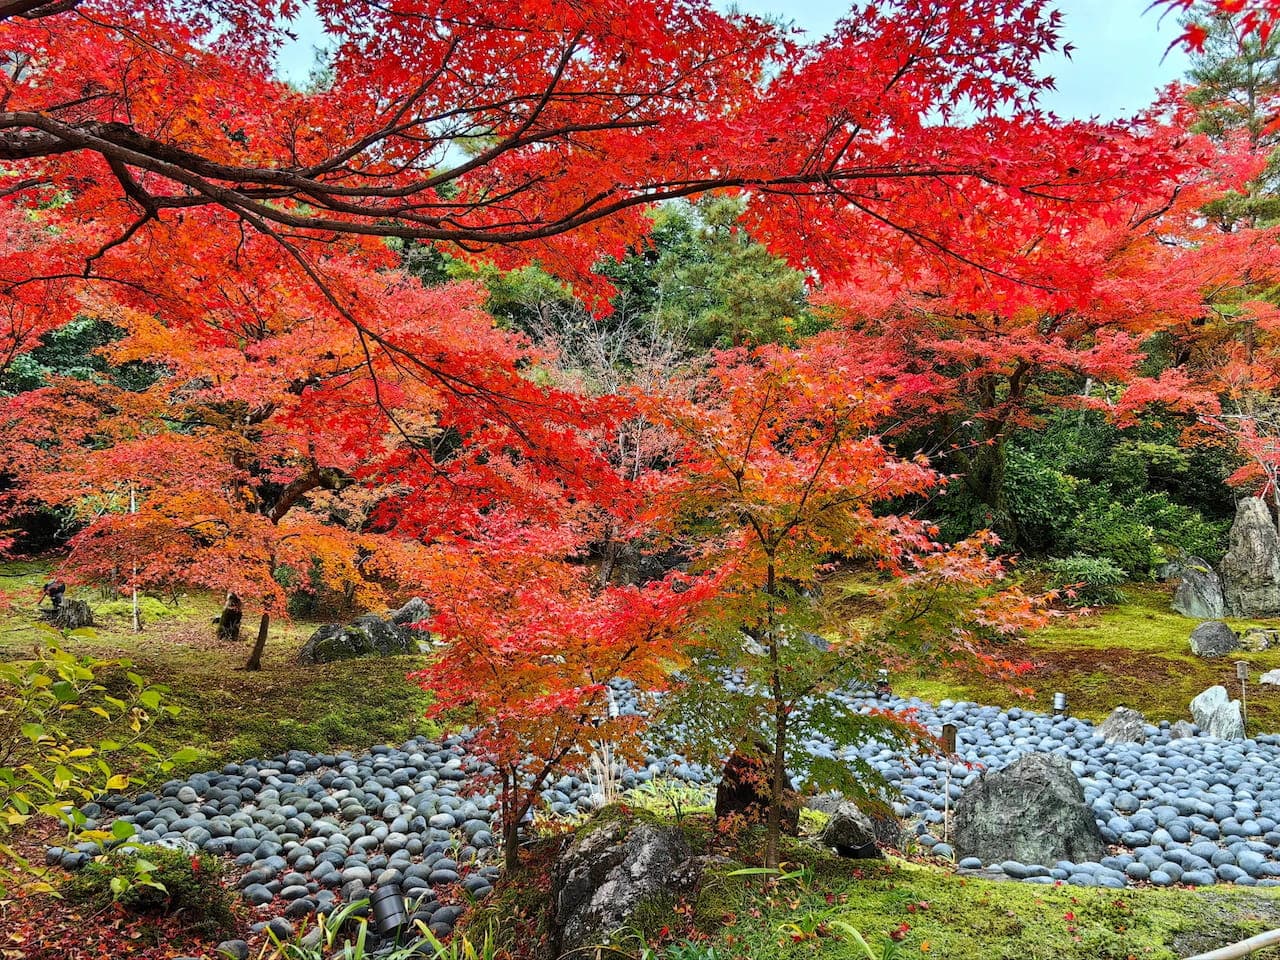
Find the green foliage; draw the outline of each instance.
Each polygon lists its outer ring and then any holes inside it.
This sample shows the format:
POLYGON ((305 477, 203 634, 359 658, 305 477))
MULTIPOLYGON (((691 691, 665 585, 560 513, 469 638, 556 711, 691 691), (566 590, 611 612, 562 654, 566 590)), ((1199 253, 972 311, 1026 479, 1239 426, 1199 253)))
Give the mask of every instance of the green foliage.
POLYGON ((643 946, 637 955, 637 960, 725 960, 729 956, 710 943, 698 940, 686 939, 659 947, 643 946))
MULTIPOLYGON (((0 663, 0 836, 40 814, 61 820, 69 834, 95 840, 113 839, 109 833, 85 830, 86 819, 77 806, 102 793, 126 789, 135 779, 120 768, 144 762, 166 771, 195 753, 185 750, 166 760, 142 738, 158 718, 175 716, 179 709, 167 701, 167 688, 154 685, 132 671, 128 661, 112 661, 74 655, 62 649, 57 639, 47 638, 33 652, 33 659, 0 663)), ((0 878, 32 882, 33 868, 7 845, 0 843, 0 878)))
MULTIPOLYGON (((697 675, 678 685, 664 701, 664 712, 653 736, 691 759, 715 768, 731 751, 774 742, 769 725, 776 702, 770 690, 770 662, 741 631, 733 629, 697 649, 697 675), (727 697, 721 685, 706 678, 733 674, 743 682, 727 697)), ((787 705, 790 736, 818 735, 840 746, 858 747, 874 741, 906 751, 914 748, 914 735, 895 718, 863 715, 830 696, 807 696, 813 690, 824 691, 874 676, 874 670, 854 649, 816 649, 809 632, 815 607, 792 593, 787 599, 789 614, 776 635, 782 688, 780 699, 787 705)), ((836 790, 872 808, 893 791, 876 769, 856 755, 850 760, 828 760, 801 750, 788 751, 787 770, 820 790, 836 790)))
POLYGON ((689 813, 710 811, 712 804, 712 799, 706 787, 680 780, 665 778, 654 778, 643 783, 624 794, 623 801, 628 807, 655 813, 661 816, 672 818, 677 825, 682 824, 689 813))
POLYGON ((978 529, 997 526, 1007 546, 1032 556, 1062 556, 1076 553, 1108 559, 1135 579, 1146 579, 1164 561, 1189 554, 1214 562, 1222 556, 1233 509, 1233 498, 1224 480, 1234 467, 1222 452, 1179 446, 1184 420, 1154 413, 1131 428, 1119 429, 1094 412, 1064 411, 1049 413, 1040 429, 1015 432, 1003 446, 1001 466, 993 472, 997 488, 986 500, 971 485, 958 480, 929 505, 945 538, 955 541, 978 529), (998 501, 1000 509, 992 508, 987 499, 998 501))
POLYGON ((1058 465, 1030 450, 1014 447, 1007 452, 1004 476, 1004 496, 1008 509, 1016 519, 1020 548, 1032 553, 1041 553, 1051 549, 1061 540, 1071 517, 1078 511, 1080 479, 1062 471, 1058 465))
POLYGON ((1166 559, 1157 543, 1155 530, 1134 514, 1129 505, 1098 500, 1087 505, 1078 517, 1066 537, 1066 546, 1078 554, 1103 559, 1123 571, 1123 576, 1134 580, 1149 579, 1155 567, 1166 559))
POLYGON ((61 893, 67 901, 100 910, 114 903, 128 913, 145 916, 181 916, 187 929, 198 935, 211 938, 231 932, 235 925, 232 895, 221 882, 223 868, 221 858, 205 854, 193 855, 184 851, 152 846, 128 846, 91 861, 61 884, 61 893))
POLYGON ((1229 519, 1208 519, 1195 509, 1173 501, 1167 493, 1162 491, 1138 496, 1129 507, 1136 519, 1150 527, 1162 556, 1169 559, 1185 556, 1197 556, 1214 563, 1221 557, 1230 526, 1229 519))
POLYGON ((709 197, 692 204, 677 203, 666 205, 655 213, 655 225, 647 246, 612 264, 605 264, 601 270, 620 288, 616 303, 639 316, 656 315, 663 327, 686 332, 690 345, 700 349, 772 342, 789 342, 822 329, 823 323, 807 308, 805 276, 750 238, 737 222, 743 211, 742 200, 728 197, 709 197))
POLYGON ((110 381, 129 390, 142 390, 156 381, 161 373, 159 367, 133 362, 113 367, 99 352, 121 337, 123 331, 106 321, 82 317, 46 334, 35 349, 14 358, 0 379, 0 394, 14 394, 35 389, 45 385, 51 377, 69 377, 74 379, 110 381))
POLYGON ((1076 606, 1105 606, 1123 604, 1127 599, 1120 587, 1126 580, 1125 573, 1108 559, 1081 555, 1077 554, 1064 559, 1050 561, 1045 567, 1050 573, 1051 588, 1070 592, 1069 604, 1076 606))
POLYGON ((345 904, 329 915, 320 917, 316 927, 310 930, 303 928, 286 942, 270 932, 272 950, 268 956, 274 960, 367 960, 375 956, 382 960, 497 960, 499 949, 493 934, 487 931, 477 943, 467 934, 456 934, 445 944, 417 920, 409 931, 401 933, 399 942, 389 948, 379 946, 375 951, 370 941, 366 918, 356 914, 370 904, 366 898, 345 904))

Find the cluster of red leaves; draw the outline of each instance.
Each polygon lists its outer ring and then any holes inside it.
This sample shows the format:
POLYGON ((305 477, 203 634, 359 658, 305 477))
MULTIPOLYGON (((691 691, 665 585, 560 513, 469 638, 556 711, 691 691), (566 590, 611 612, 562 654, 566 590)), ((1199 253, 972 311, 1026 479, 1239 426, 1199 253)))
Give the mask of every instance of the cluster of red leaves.
MULTIPOLYGON (((1037 59, 1058 47, 1061 17, 1042 0, 904 0, 855 8, 823 41, 806 45, 756 17, 722 14, 706 1, 636 5, 610 0, 564 5, 530 0, 503 4, 499 12, 469 0, 435 0, 410 5, 325 2, 316 5, 334 48, 328 81, 300 92, 282 84, 270 68, 294 3, 224 0, 208 10, 197 4, 83 0, 30 19, 5 18, 0 30, 18 68, 1 78, 8 113, 0 134, 0 153, 12 167, 2 206, 43 211, 50 278, 97 277, 108 283, 140 283, 128 266, 148 244, 170 252, 200 247, 211 234, 257 230, 288 249, 298 268, 336 234, 416 237, 508 267, 535 261, 580 283, 584 295, 609 293, 590 268, 603 254, 618 253, 648 227, 639 209, 655 200, 733 187, 755 194, 749 216, 759 235, 830 282, 869 260, 921 264, 960 263, 966 250, 954 227, 1008 208, 1038 212, 1047 226, 1073 222, 1080 203, 1142 195, 1162 173, 1162 159, 1121 126, 1059 121, 1035 110, 1035 96, 1052 82, 1037 71, 1037 59)), ((985 266, 1016 265, 1016 248, 1001 246, 997 217, 985 266)), ((6 283, 36 283, 23 268, 0 276, 6 283)))
POLYGON ((608 683, 627 679, 646 691, 664 688, 670 670, 682 663, 682 644, 703 602, 716 591, 716 578, 675 575, 643 587, 598 585, 592 569, 568 564, 543 552, 546 546, 537 530, 529 529, 522 549, 511 543, 505 552, 495 552, 490 545, 441 547, 442 576, 431 596, 436 615, 429 625, 448 644, 444 654, 409 676, 436 695, 430 715, 470 723, 476 731, 475 750, 492 761, 503 792, 505 825, 512 830, 530 808, 548 778, 564 764, 584 767, 594 741, 603 740, 616 745, 618 759, 634 759, 642 719, 610 713, 608 683))
MULTIPOLYGON (((841 331, 814 337, 800 349, 768 347, 722 354, 703 387, 689 399, 669 398, 653 403, 652 415, 666 423, 684 444, 677 469, 652 477, 651 521, 670 530, 697 528, 702 562, 721 573, 727 592, 753 592, 767 584, 771 568, 776 579, 811 586, 831 556, 873 564, 894 577, 891 597, 931 596, 941 591, 970 594, 965 626, 952 624, 950 654, 1007 675, 1019 673, 1017 666, 986 657, 971 630, 1009 634, 1044 623, 1046 602, 1013 589, 985 596, 983 591, 1004 576, 1004 563, 993 554, 999 540, 986 532, 949 547, 936 541, 937 531, 928 524, 883 511, 883 505, 904 497, 928 495, 942 480, 925 457, 906 460, 891 453, 877 433, 886 415, 905 400, 908 387, 880 377, 879 358, 841 331)), ((886 663, 905 653, 891 643, 883 649, 859 638, 860 655, 886 663)), ((767 613, 748 604, 732 608, 748 626, 767 613)))
MULTIPOLYGON (((1215 13, 1234 17, 1245 34, 1257 33, 1262 42, 1266 42, 1275 26, 1280 20, 1280 0, 1207 0, 1202 6, 1215 13)), ((1208 29, 1201 23, 1191 19, 1184 33, 1175 43, 1182 42, 1195 51, 1202 50, 1209 34, 1208 29)), ((1197 0, 1152 0, 1152 7, 1166 7, 1171 10, 1190 11, 1197 7, 1197 0)))

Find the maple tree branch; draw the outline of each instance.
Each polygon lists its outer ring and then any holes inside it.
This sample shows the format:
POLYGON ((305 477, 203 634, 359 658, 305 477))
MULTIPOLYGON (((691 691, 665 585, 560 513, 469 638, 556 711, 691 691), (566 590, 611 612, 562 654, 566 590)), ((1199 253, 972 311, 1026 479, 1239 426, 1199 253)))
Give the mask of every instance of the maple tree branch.
MULTIPOLYGON (((156 173, 241 216, 252 214, 265 221, 304 230, 488 245, 520 243, 554 237, 637 206, 695 196, 720 187, 788 193, 793 188, 808 187, 807 196, 833 195, 930 250, 999 276, 1006 275, 905 224, 874 211, 839 184, 862 180, 963 177, 995 185, 999 182, 978 167, 929 164, 913 168, 872 166, 753 177, 727 174, 694 179, 617 185, 587 197, 575 207, 541 219, 519 219, 508 223, 470 224, 442 214, 447 209, 466 215, 531 188, 532 183, 519 184, 504 196, 430 204, 443 212, 428 217, 414 211, 420 206, 396 207, 348 202, 351 198, 369 200, 412 196, 460 175, 458 169, 396 188, 350 187, 311 178, 305 170, 226 165, 148 137, 121 123, 65 123, 38 111, 0 112, 0 160, 22 160, 88 150, 112 161, 156 173), (327 213, 299 212, 263 201, 303 196, 327 213), (336 219, 328 213, 343 214, 356 219, 336 219)), ((615 120, 567 125, 536 133, 512 143, 508 149, 554 140, 580 132, 645 127, 656 120, 615 120)), ((154 198, 158 205, 201 206, 198 197, 154 198)))
POLYGON ((81 0, 1 0, 0 5, 0 21, 16 17, 32 20, 55 15, 71 11, 80 5, 81 0))

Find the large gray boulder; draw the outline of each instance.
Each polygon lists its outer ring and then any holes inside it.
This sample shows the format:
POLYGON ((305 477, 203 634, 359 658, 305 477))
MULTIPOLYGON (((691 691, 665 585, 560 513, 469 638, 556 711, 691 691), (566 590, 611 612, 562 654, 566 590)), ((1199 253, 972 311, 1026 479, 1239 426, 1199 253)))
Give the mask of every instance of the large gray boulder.
POLYGON ((398 609, 390 613, 387 619, 394 625, 420 633, 428 633, 416 625, 430 619, 432 615, 430 608, 422 598, 415 596, 398 609))
POLYGON ((1244 725, 1240 701, 1231 699, 1225 687, 1219 685, 1207 689, 1193 699, 1189 706, 1196 725, 1204 732, 1210 736, 1222 739, 1243 739, 1245 735, 1244 725))
POLYGON ((834 810, 819 837, 819 842, 824 846, 835 849, 841 856, 856 859, 872 859, 882 857, 877 844, 877 834, 875 826, 870 817, 851 802, 842 802, 834 810))
POLYGON ((357 618, 348 624, 327 624, 317 629, 304 645, 298 657, 300 663, 308 664, 326 663, 369 656, 394 656, 421 652, 415 632, 397 626, 371 613, 357 618))
POLYGON ((1198 625, 1190 635, 1190 646, 1192 653, 1203 658, 1215 658, 1224 656, 1240 648, 1240 638, 1228 625, 1220 621, 1208 621, 1198 625))
POLYGON ((1025 755, 1006 768, 988 772, 963 792, 954 809, 954 848, 958 858, 977 857, 988 863, 1010 861, 1050 866, 1061 859, 1081 863, 1100 860, 1107 852, 1097 823, 1067 759, 1052 754, 1034 753, 1025 755))
POLYGON ((1172 602, 1172 609, 1186 617, 1202 620, 1217 620, 1225 616, 1225 605, 1222 582, 1218 575, 1206 561, 1196 557, 1189 557, 1178 565, 1179 583, 1172 602))
POLYGON ((1146 720, 1141 712, 1119 705, 1097 729, 1097 733, 1108 742, 1117 743, 1127 742, 1144 743, 1146 739, 1146 720))
POLYGON ((586 826, 558 856, 552 871, 554 957, 603 943, 626 929, 640 910, 671 907, 678 896, 695 885, 698 873, 683 832, 679 828, 638 821, 619 820, 586 826))
POLYGON ((1229 548, 1219 567, 1223 588, 1225 614, 1230 617, 1268 617, 1280 614, 1280 536, 1267 504, 1261 498, 1246 498, 1240 502, 1229 538, 1229 548))

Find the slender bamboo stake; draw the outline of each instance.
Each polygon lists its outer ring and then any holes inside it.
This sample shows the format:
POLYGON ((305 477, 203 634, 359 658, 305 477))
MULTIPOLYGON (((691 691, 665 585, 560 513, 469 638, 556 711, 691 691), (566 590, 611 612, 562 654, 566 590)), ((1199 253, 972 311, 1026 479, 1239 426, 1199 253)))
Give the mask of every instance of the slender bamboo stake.
MULTIPOLYGON (((138 592, 136 584, 137 574, 137 564, 135 559, 132 570, 133 577, 132 598, 132 622, 133 632, 137 633, 141 631, 138 600, 138 592)), ((137 510, 135 485, 130 481, 130 515, 136 515, 137 510)))
POLYGON ((1260 934, 1240 942, 1188 958, 1186 960, 1239 960, 1267 947, 1280 944, 1280 928, 1260 934))

